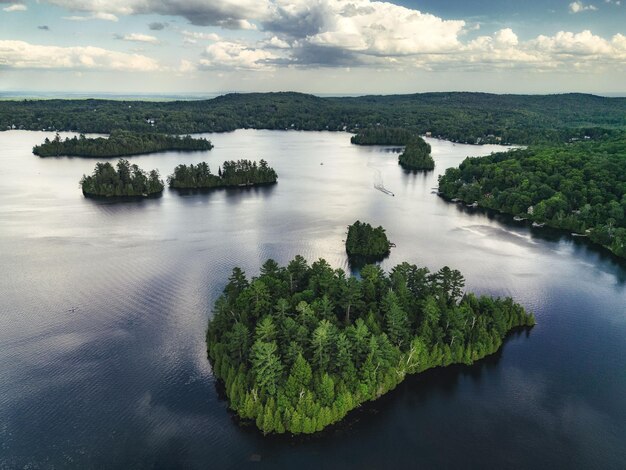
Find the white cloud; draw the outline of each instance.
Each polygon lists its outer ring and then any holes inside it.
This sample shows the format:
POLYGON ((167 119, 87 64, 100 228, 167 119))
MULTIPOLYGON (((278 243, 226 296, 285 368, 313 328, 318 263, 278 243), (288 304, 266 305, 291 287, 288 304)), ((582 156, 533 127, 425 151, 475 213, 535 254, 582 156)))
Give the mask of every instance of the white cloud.
POLYGON ((96 12, 87 16, 81 16, 75 15, 73 16, 63 17, 63 19, 71 21, 78 21, 99 20, 117 22, 119 18, 115 15, 110 13, 100 12, 96 12))
POLYGON ((584 4, 580 1, 576 1, 569 4, 569 9, 570 13, 577 13, 585 11, 596 11, 597 7, 593 5, 586 5, 584 4))
POLYGON ((149 35, 138 33, 130 33, 132 34, 120 35, 114 36, 118 39, 126 41, 146 43, 153 44, 159 44, 159 40, 156 37, 149 35))
POLYGON ((13 4, 3 8, 3 11, 8 12, 12 12, 25 11, 28 9, 26 5, 20 4, 13 4))
POLYGON ((180 32, 184 37, 193 40, 193 42, 200 40, 218 41, 222 38, 218 34, 214 33, 195 32, 184 30, 180 32))
POLYGON ((263 24, 269 30, 283 32, 285 36, 299 37, 302 44, 306 43, 319 47, 336 48, 373 56, 389 56, 447 52, 460 46, 458 38, 465 25, 463 20, 444 20, 436 16, 390 3, 355 0, 349 4, 334 0, 322 0, 312 3, 300 0, 290 1, 275 1, 272 17, 263 24))
POLYGON ((516 34, 510 28, 506 28, 495 32, 494 39, 497 44, 503 46, 510 46, 510 47, 518 45, 518 38, 516 34))
POLYGON ((63 47, 31 44, 23 41, 5 40, 0 40, 0 67, 6 67, 20 69, 74 69, 128 71, 154 71, 159 69, 159 63, 151 58, 137 54, 128 54, 91 46, 79 47, 63 47))
POLYGON ((265 42, 266 47, 281 49, 287 49, 291 47, 289 43, 286 41, 281 39, 276 36, 272 36, 269 40, 265 42))
POLYGON ((230 29, 256 29, 255 25, 247 20, 262 17, 267 14, 268 0, 176 0, 47 0, 48 2, 73 11, 92 13, 103 13, 115 15, 150 14, 156 14, 178 16, 184 17, 193 24, 202 26, 215 25, 230 29))
POLYGON ((256 70, 265 69, 269 69, 268 62, 279 58, 271 52, 258 48, 251 47, 244 43, 225 41, 219 41, 207 47, 203 54, 204 58, 200 60, 200 66, 205 69, 233 68, 236 69, 252 69, 256 70))

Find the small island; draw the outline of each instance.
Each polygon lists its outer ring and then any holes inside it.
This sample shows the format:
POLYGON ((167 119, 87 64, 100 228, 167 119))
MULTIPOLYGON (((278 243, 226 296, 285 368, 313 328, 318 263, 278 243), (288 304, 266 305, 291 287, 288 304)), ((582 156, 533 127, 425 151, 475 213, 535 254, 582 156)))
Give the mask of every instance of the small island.
POLYGON ((248 280, 241 269, 234 268, 221 297, 216 302, 207 333, 208 353, 215 376, 222 381, 230 406, 244 422, 253 422, 264 434, 275 433, 308 434, 316 432, 343 419, 349 411, 394 389, 407 375, 453 364, 470 364, 498 351, 510 330, 535 325, 535 318, 510 298, 503 299, 464 293, 464 279, 460 272, 446 267, 436 272, 404 262, 387 274, 374 264, 362 268, 360 279, 348 276, 342 269, 333 269, 323 258, 309 266, 304 257, 298 256, 285 267, 280 267, 273 259, 263 263, 259 277, 248 280))
POLYGON ((400 146, 407 145, 416 135, 413 131, 403 128, 374 127, 361 129, 357 134, 351 137, 351 143, 357 145, 396 145, 400 146))
POLYGON ((204 162, 187 165, 181 164, 176 167, 173 174, 168 177, 168 181, 171 188, 180 189, 203 189, 266 185, 277 183, 277 175, 274 169, 268 166, 267 162, 262 159, 258 162, 243 159, 236 161, 225 161, 218 171, 217 175, 212 174, 208 164, 204 162))
POLYGON ((411 170, 422 170, 429 171, 434 169, 435 163, 431 155, 431 146, 420 137, 414 137, 406 146, 404 152, 399 157, 399 164, 405 168, 411 170))
POLYGON ((33 147, 33 153, 41 157, 75 156, 82 157, 96 157, 101 158, 126 156, 166 151, 203 151, 210 150, 214 147, 209 140, 202 138, 194 138, 189 135, 180 136, 157 133, 140 133, 123 130, 113 130, 108 138, 87 138, 82 134, 78 137, 61 139, 58 132, 53 140, 46 138, 43 144, 33 147))
POLYGON ((115 167, 108 162, 96 164, 93 174, 90 176, 84 175, 80 182, 83 194, 88 197, 105 198, 117 197, 122 198, 133 197, 131 198, 156 196, 162 193, 164 186, 163 182, 160 178, 158 171, 154 169, 147 173, 135 164, 131 165, 126 159, 120 159, 115 167))
POLYGON ((349 226, 346 241, 346 252, 350 258, 363 258, 371 262, 381 259, 390 254, 390 248, 392 245, 389 241, 386 235, 385 230, 382 226, 375 228, 368 223, 363 223, 358 220, 355 223, 349 226))

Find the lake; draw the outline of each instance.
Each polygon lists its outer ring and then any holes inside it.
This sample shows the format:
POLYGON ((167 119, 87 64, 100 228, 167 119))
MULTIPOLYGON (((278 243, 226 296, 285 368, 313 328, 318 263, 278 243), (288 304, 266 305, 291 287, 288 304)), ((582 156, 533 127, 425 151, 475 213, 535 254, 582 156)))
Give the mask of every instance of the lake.
POLYGON ((35 157, 30 149, 52 133, 15 131, 0 133, 0 468, 374 468, 626 468, 626 266, 582 239, 445 202, 433 193, 439 173, 469 157, 502 149, 495 146, 469 146, 431 139, 436 172, 412 174, 402 171, 393 148, 352 146, 346 133, 242 130, 227 134, 205 134, 216 145, 212 151, 188 154, 168 152, 128 158, 146 170, 158 168, 164 178, 179 164, 207 161, 215 173, 224 159, 266 159, 279 175, 278 185, 186 195, 166 189, 161 198, 121 203, 84 199, 77 184, 83 173, 92 173, 96 159, 35 157), (302 438, 268 437, 236 423, 216 385, 206 356, 205 333, 213 304, 235 265, 252 277, 268 257, 284 265, 298 253, 312 262, 323 256, 333 267, 349 270, 343 243, 347 227, 357 219, 384 226, 395 247, 382 265, 386 270, 405 260, 435 270, 447 265, 464 273, 468 291, 511 297, 536 314, 537 326, 528 333, 512 335, 499 353, 473 366, 433 370, 410 378, 388 395, 351 413, 345 421, 317 435, 302 438), (395 194, 393 198, 373 188, 378 181, 395 194))

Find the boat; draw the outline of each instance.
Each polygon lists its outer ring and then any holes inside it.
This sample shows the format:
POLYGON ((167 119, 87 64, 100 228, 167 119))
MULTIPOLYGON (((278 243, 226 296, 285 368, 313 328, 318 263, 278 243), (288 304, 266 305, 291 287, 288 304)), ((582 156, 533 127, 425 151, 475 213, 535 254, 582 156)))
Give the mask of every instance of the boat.
POLYGON ((478 204, 475 200, 475 202, 471 204, 467 204, 467 207, 472 208, 477 208, 478 206, 478 204))
POLYGON ((528 219, 518 216, 514 216, 513 219, 515 221, 523 221, 528 219))
POLYGON ((384 193, 393 197, 395 197, 395 194, 389 190, 385 188, 382 184, 376 184, 374 185, 375 189, 376 189, 384 193))
POLYGON ((456 198, 454 198, 450 200, 452 201, 450 202, 458 203, 456 202, 460 202, 460 199, 456 198))
POLYGON ((574 232, 573 233, 572 231, 571 236, 576 237, 588 237, 588 235, 586 234, 582 234, 574 232))
POLYGON ((532 227, 539 228, 544 227, 545 225, 545 223, 532 222, 532 227))

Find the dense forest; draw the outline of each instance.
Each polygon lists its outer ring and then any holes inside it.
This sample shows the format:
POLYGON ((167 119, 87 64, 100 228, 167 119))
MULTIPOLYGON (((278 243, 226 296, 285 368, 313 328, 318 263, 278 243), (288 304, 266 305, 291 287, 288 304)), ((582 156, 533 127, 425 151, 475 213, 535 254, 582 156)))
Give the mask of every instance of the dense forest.
POLYGON ((82 134, 78 137, 61 139, 58 132, 53 140, 46 138, 43 144, 33 147, 33 153, 41 157, 60 156, 103 157, 116 157, 150 153, 154 152, 174 150, 179 151, 186 151, 209 150, 213 147, 210 141, 203 138, 193 138, 188 135, 183 137, 156 133, 141 133, 122 130, 113 130, 108 138, 87 138, 82 134))
POLYGON ((439 186, 440 193, 448 199, 457 198, 466 202, 477 201, 480 206, 519 216, 554 227, 588 235, 591 240, 608 248, 618 256, 626 257, 626 138, 596 142, 590 141, 548 146, 537 146, 476 158, 468 158, 457 168, 448 169, 440 179, 439 186))
POLYGON ((276 183, 277 179, 277 175, 274 169, 268 166, 267 162, 261 158, 259 163, 243 159, 236 161, 225 161, 218 171, 217 175, 212 174, 208 164, 205 162, 187 165, 181 164, 176 167, 173 174, 168 177, 169 187, 180 189, 193 189, 244 186, 263 185, 276 183))
POLYGON ((151 170, 149 174, 134 164, 132 166, 126 159, 120 159, 115 167, 109 163, 97 163, 91 176, 84 175, 80 182, 84 196, 107 197, 146 197, 159 194, 163 191, 164 185, 157 170, 151 170))
POLYGON ((368 223, 363 223, 358 220, 355 223, 349 226, 345 245, 348 256, 353 257, 362 257, 375 259, 384 257, 390 253, 390 243, 382 226, 375 228, 368 223))
POLYGON ((230 406, 242 419, 254 421, 263 433, 312 433, 340 420, 352 409, 393 389, 409 374, 418 373, 430 368, 458 363, 469 364, 497 351, 510 329, 534 325, 534 317, 511 299, 495 299, 464 292, 464 279, 460 272, 445 267, 435 272, 406 263, 396 266, 388 275, 375 265, 367 265, 362 269, 360 279, 348 276, 340 269, 333 269, 323 258, 309 266, 304 258, 298 256, 285 267, 280 267, 272 259, 263 264, 259 277, 249 280, 239 268, 234 269, 221 297, 217 300, 207 334, 208 352, 215 376, 223 380, 230 406))
POLYGON ((581 94, 543 95, 499 95, 480 93, 431 93, 403 95, 347 97, 320 97, 297 93, 270 93, 230 94, 208 100, 188 101, 140 101, 88 99, 84 100, 44 100, 0 101, 0 129, 22 129, 109 133, 117 128, 137 132, 157 132, 171 134, 230 131, 240 128, 352 131, 370 127, 405 128, 420 134, 431 132, 433 136, 466 143, 512 143, 565 142, 573 138, 603 138, 626 129, 626 98, 610 98, 581 94))
POLYGON ((431 146, 420 137, 415 137, 409 141, 404 150, 399 156, 398 160, 400 165, 407 169, 414 170, 433 170, 435 166, 435 162, 431 155, 431 146))
POLYGON ((351 143, 358 145, 406 145, 416 134, 411 130, 400 128, 395 128, 378 127, 374 128, 367 128, 359 130, 357 134, 351 137, 351 143))

